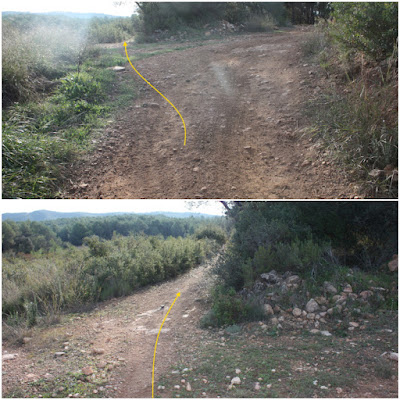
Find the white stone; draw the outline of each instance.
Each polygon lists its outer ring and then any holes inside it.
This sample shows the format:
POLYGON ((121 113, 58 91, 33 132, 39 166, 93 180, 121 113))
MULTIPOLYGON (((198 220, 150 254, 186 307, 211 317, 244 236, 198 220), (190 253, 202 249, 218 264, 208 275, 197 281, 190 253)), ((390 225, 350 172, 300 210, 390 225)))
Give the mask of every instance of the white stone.
POLYGON ((241 370, 237 368, 236 370, 235 368, 235 372, 238 376, 241 372, 241 370))
POLYGON ((326 336, 332 336, 332 334, 328 331, 321 331, 321 335, 326 336))
POLYGON ((237 385, 235 384, 240 385, 241 383, 241 379, 238 377, 234 377, 233 379, 232 377, 231 384, 232 385, 237 385))
POLYGON ((8 360, 12 360, 16 358, 17 354, 4 354, 2 357, 2 359, 3 361, 8 360))
POLYGON ((398 361, 398 353, 392 352, 390 352, 389 357, 389 359, 396 361, 398 361))
POLYGON ((258 382, 257 381, 254 385, 254 390, 258 391, 259 390, 261 389, 260 383, 258 382))

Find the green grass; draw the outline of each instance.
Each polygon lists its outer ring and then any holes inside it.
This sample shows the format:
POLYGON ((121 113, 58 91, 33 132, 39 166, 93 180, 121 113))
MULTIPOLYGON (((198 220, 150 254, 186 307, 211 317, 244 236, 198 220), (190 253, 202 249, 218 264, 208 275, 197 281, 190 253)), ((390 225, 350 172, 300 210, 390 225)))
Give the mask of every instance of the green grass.
POLYGON ((107 68, 112 66, 125 64, 126 58, 112 50, 103 49, 93 58, 88 58, 82 65, 79 73, 70 73, 58 80, 59 84, 56 90, 49 96, 42 97, 38 100, 12 106, 3 111, 3 198, 53 198, 59 196, 63 186, 63 174, 65 167, 84 152, 89 150, 93 139, 100 130, 106 126, 108 120, 130 102, 137 95, 133 79, 129 74, 122 83, 117 83, 117 74, 107 68))
POLYGON ((270 336, 264 332, 257 331, 251 334, 228 338, 223 347, 218 340, 205 344, 199 343, 199 346, 191 351, 191 357, 196 357, 196 361, 192 362, 181 361, 179 365, 170 366, 171 371, 178 370, 182 373, 165 375, 155 384, 167 387, 165 391, 161 390, 157 391, 157 395, 176 397, 178 395, 186 397, 203 397, 201 393, 206 392, 208 397, 258 397, 262 398, 277 397, 331 397, 336 387, 352 387, 356 381, 356 374, 350 371, 344 372, 343 365, 337 370, 331 367, 338 361, 334 353, 324 354, 323 350, 330 349, 342 350, 342 346, 337 339, 318 337, 297 337, 295 342, 288 345, 288 337, 276 338, 270 336), (325 364, 329 365, 329 370, 322 366, 314 369, 316 358, 320 358, 323 353, 325 364), (238 375, 242 383, 229 389, 230 380, 238 375), (192 391, 188 393, 183 387, 186 385, 179 382, 183 378, 191 383, 192 391), (261 390, 254 390, 254 382, 260 382, 261 390), (303 370, 299 371, 295 369, 300 365, 304 366, 303 370), (182 387, 178 390, 172 388, 178 384, 182 387), (234 372, 237 368, 242 371, 238 374, 234 372), (327 385, 328 390, 320 388, 327 385), (183 373, 185 367, 190 369, 183 373), (312 382, 318 381, 317 386, 312 382))

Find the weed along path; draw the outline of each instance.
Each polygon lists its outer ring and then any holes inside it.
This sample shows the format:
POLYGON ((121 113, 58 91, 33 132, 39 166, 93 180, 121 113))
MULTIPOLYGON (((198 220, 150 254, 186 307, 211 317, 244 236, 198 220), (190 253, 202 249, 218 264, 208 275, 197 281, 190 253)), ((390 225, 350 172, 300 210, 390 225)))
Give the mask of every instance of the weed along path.
MULTIPOLYGON (((199 397, 203 398, 230 397, 330 397, 397 397, 397 361, 389 360, 387 352, 397 346, 397 322, 380 315, 371 315, 363 329, 355 329, 347 335, 331 335, 313 334, 300 326, 290 311, 281 310, 281 328, 277 329, 272 319, 221 328, 201 329, 199 323, 210 307, 210 288, 214 285, 211 273, 212 262, 194 269, 174 280, 143 289, 130 296, 101 303, 91 312, 63 316, 60 322, 49 327, 36 328, 29 333, 30 339, 25 338, 23 345, 12 345, 3 341, 3 397, 92 397, 151 398, 154 347, 161 323, 179 291, 180 295, 167 317, 158 340, 154 379, 154 397, 199 397), (236 384, 229 385, 236 376, 236 384)), ((329 325, 329 330, 334 333, 334 326, 329 325)))
POLYGON ((347 181, 343 173, 335 168, 303 131, 310 124, 304 114, 304 108, 308 101, 319 92, 325 78, 303 59, 301 46, 309 35, 308 31, 298 28, 281 32, 230 37, 221 41, 209 41, 200 46, 178 50, 169 44, 158 46, 168 52, 136 61, 134 44, 127 46, 130 59, 140 73, 175 105, 185 120, 187 131, 187 141, 184 147, 184 132, 179 115, 165 100, 137 75, 127 62, 127 70, 121 74, 121 85, 128 74, 136 75, 139 95, 133 104, 129 104, 112 125, 108 127, 95 151, 77 164, 70 166, 70 186, 63 196, 78 198, 347 198, 357 195, 356 188, 347 181))

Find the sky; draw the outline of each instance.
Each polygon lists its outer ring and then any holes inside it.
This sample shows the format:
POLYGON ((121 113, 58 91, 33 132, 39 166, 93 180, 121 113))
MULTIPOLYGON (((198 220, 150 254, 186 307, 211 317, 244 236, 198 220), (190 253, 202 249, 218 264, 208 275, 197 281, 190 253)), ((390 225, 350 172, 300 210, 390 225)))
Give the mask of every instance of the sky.
POLYGON ((184 200, 109 200, 105 199, 97 200, 37 200, 33 199, 29 200, 7 200, 3 199, 1 202, 2 213, 9 213, 30 212, 40 210, 46 210, 62 212, 88 212, 97 213, 120 212, 134 212, 139 213, 156 211, 187 212, 203 213, 217 215, 223 215, 225 210, 222 204, 216 200, 192 200, 188 201, 184 200))
POLYGON ((119 16, 130 16, 136 7, 134 1, 128 0, 117 1, 115 0, 1 0, 1 11, 7 11, 36 12, 34 13, 59 11, 79 13, 101 13, 119 16), (116 3, 120 3, 120 5, 116 7, 116 3))

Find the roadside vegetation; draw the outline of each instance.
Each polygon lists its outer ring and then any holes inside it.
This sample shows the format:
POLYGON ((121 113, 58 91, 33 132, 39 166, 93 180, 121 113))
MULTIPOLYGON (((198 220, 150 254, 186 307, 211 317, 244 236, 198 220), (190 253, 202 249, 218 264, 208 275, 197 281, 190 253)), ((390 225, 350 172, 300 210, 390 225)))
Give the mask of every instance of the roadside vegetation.
POLYGON ((305 306, 309 299, 326 295, 325 282, 330 282, 339 292, 349 285, 358 293, 371 287, 381 287, 387 296, 376 295, 371 304, 362 306, 363 313, 380 310, 390 313, 397 313, 397 284, 388 268, 387 264, 397 252, 397 203, 378 202, 365 204, 336 202, 324 203, 267 203, 261 202, 239 203, 234 204, 228 215, 234 220, 234 233, 215 270, 218 280, 213 292, 213 302, 210 312, 204 316, 202 323, 204 327, 230 325, 247 321, 258 321, 267 318, 264 305, 269 297, 267 288, 257 289, 262 275, 272 272, 286 276, 294 274, 305 280, 302 286, 291 289, 278 289, 276 303, 281 307, 289 308, 305 306))
POLYGON ((304 53, 320 64, 330 84, 310 103, 310 115, 316 121, 312 131, 316 138, 321 139, 325 147, 341 167, 345 167, 354 180, 359 182, 366 197, 389 197, 397 198, 398 194, 398 13, 398 3, 378 3, 331 3, 333 21, 319 24, 311 38, 304 45, 304 53))
POLYGON ((3 119, 2 123, 3 141, 3 198, 52 198, 60 196, 66 169, 81 153, 88 150, 96 140, 96 132, 104 127, 125 101, 134 98, 136 92, 132 79, 126 78, 123 87, 118 85, 117 74, 109 68, 126 63, 122 52, 117 53, 111 49, 99 48, 94 44, 126 39, 131 36, 126 19, 109 19, 89 21, 63 17, 36 16, 22 14, 3 18, 3 119), (118 101, 113 101, 114 96, 118 97, 118 101))
POLYGON ((226 235, 219 219, 208 221, 193 218, 179 219, 162 217, 121 216, 115 217, 59 220, 46 223, 32 222, 15 223, 7 221, 3 223, 3 256, 2 271, 3 337, 12 341, 20 341, 28 329, 38 324, 42 326, 59 321, 62 312, 84 310, 99 301, 130 294, 144 286, 158 283, 175 277, 198 265, 214 253, 225 243, 226 235))

